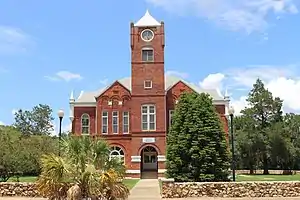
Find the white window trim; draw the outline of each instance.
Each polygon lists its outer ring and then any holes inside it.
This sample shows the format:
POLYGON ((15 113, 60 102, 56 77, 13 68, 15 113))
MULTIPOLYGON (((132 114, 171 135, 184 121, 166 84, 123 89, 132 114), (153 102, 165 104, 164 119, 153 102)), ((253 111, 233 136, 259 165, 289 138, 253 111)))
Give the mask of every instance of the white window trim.
POLYGON ((144 83, 144 89, 151 89, 152 87, 152 81, 150 80, 145 80, 144 83), (150 84, 150 86, 149 87, 145 86, 147 85, 146 82, 149 82, 150 84))
POLYGON ((129 111, 123 111, 123 127, 122 128, 123 134, 129 134, 129 123, 130 125, 129 120, 130 120, 129 115, 130 117, 129 111), (124 124, 125 126, 124 122, 125 120, 124 119, 125 117, 124 113, 127 113, 127 116, 126 117, 128 118, 127 122, 128 121, 127 127, 128 125, 128 131, 125 132, 124 129, 124 124))
POLYGON ((114 157, 123 158, 124 162, 124 165, 126 163, 125 160, 125 153, 123 149, 117 146, 113 146, 111 151, 110 152, 109 159, 112 159, 114 157), (119 154, 117 155, 113 155, 111 154, 115 152, 119 154), (124 155, 121 155, 121 153, 122 151, 124 155), (119 148, 119 150, 115 149, 118 148, 119 148))
POLYGON ((118 134, 119 132, 119 112, 117 111, 112 111, 112 130, 113 134, 118 134), (114 118, 117 118, 117 124, 114 124, 114 118), (117 132, 114 132, 114 126, 118 127, 117 128, 117 132), (117 113, 116 114, 116 115, 113 114, 117 113))
POLYGON ((171 126, 171 123, 172 115, 174 115, 174 111, 175 110, 169 110, 169 126, 171 126), (172 113, 173 111, 173 114, 170 114, 172 113))
POLYGON ((108 111, 102 111, 101 116, 101 121, 102 119, 101 123, 102 121, 101 126, 102 124, 101 129, 101 133, 104 134, 108 134, 108 114, 109 116, 108 111), (106 118, 107 120, 106 119, 107 123, 105 125, 107 129, 107 133, 103 133, 103 126, 104 128, 103 119, 106 118), (107 116, 104 116, 103 113, 107 113, 107 116))
MULTIPOLYGON (((142 62, 154 62, 154 49, 150 47, 146 47, 142 48, 141 52, 142 56, 142 62), (153 54, 152 58, 153 56, 153 59, 152 60, 148 60, 144 61, 143 58, 143 52, 144 50, 149 51, 147 50, 151 50, 153 54)), ((147 57, 148 59, 148 56, 147 57)))
POLYGON ((85 113, 84 112, 81 116, 81 134, 84 135, 89 135, 90 133, 90 118, 89 114, 85 113), (87 116, 88 120, 88 124, 89 125, 83 126, 82 119, 83 121, 83 117, 84 117, 87 116), (88 127, 88 133, 83 133, 83 130, 82 132, 83 128, 85 128, 88 127))
POLYGON ((144 131, 156 131, 156 106, 153 104, 143 104, 141 107, 141 130, 144 131), (147 130, 143 130, 143 115, 147 115, 147 130), (152 130, 150 130, 150 115, 154 115, 154 129, 152 130), (153 106, 154 108, 154 113, 150 113, 150 107, 153 106), (147 107, 147 113, 143 113, 143 107, 147 107))

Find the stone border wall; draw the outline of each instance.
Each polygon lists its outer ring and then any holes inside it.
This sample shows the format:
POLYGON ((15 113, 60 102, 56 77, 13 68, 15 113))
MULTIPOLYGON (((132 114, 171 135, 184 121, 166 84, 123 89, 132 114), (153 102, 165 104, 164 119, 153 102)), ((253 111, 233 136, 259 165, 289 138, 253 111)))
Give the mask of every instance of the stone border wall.
POLYGON ((41 197, 41 196, 38 192, 35 186, 35 183, 24 183, 18 182, 20 183, 14 182, 0 182, 0 197, 3 196, 13 196, 32 197, 41 197))
POLYGON ((294 182, 284 181, 286 182, 219 182, 187 183, 177 183, 172 180, 165 180, 161 179, 161 194, 162 198, 175 198, 198 197, 255 197, 300 197, 300 181, 294 182))

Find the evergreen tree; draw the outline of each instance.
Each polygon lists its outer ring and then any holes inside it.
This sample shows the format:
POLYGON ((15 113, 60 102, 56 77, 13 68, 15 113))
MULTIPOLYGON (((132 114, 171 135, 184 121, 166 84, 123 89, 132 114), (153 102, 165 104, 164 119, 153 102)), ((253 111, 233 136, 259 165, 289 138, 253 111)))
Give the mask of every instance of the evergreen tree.
POLYGON ((273 125, 282 121, 283 120, 282 113, 282 102, 279 97, 274 98, 271 92, 266 89, 263 83, 260 79, 257 79, 251 91, 250 91, 247 99, 248 107, 241 111, 243 117, 252 120, 252 129, 246 128, 249 138, 256 138, 256 141, 251 145, 255 145, 256 154, 259 154, 260 159, 263 166, 264 174, 269 174, 270 156, 270 133, 271 135, 270 129, 273 125))
POLYGON ((189 181, 223 181, 228 179, 228 170, 230 166, 230 158, 224 131, 219 117, 212 102, 212 100, 208 94, 183 93, 176 107, 172 120, 172 124, 167 137, 167 176, 180 182, 189 181))

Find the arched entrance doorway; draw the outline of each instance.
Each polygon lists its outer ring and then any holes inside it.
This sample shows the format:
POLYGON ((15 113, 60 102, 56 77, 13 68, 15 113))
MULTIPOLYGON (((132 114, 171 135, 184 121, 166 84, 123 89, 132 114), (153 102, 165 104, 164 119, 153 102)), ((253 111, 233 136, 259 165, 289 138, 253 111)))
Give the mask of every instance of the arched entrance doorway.
POLYGON ((141 178, 146 179, 157 179, 158 175, 158 164, 157 159, 158 153, 154 147, 150 146, 147 146, 143 148, 141 152, 141 167, 140 165, 141 173, 141 178))

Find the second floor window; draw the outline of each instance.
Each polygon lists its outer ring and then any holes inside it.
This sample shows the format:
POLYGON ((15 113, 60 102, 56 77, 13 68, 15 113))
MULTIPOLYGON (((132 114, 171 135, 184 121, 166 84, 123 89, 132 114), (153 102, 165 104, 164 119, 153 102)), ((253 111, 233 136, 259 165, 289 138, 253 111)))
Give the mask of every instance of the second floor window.
POLYGON ((130 112, 127 111, 123 112, 123 133, 129 133, 129 113, 130 112))
POLYGON ((172 119, 174 112, 174 110, 169 110, 169 126, 173 125, 172 124, 172 119))
POLYGON ((81 133, 84 134, 89 134, 90 128, 90 118, 88 114, 83 114, 81 118, 81 133))
POLYGON ((153 49, 150 49, 146 48, 148 49, 143 49, 142 52, 142 61, 145 62, 150 62, 154 61, 154 54, 153 49))
POLYGON ((156 130, 156 114, 155 105, 142 105, 141 110, 142 130, 145 131, 152 131, 156 130))
POLYGON ((113 111, 112 114, 112 127, 113 133, 117 134, 118 132, 118 111, 113 111))
POLYGON ((103 111, 102 114, 102 134, 107 134, 108 132, 108 112, 107 111, 103 111))

